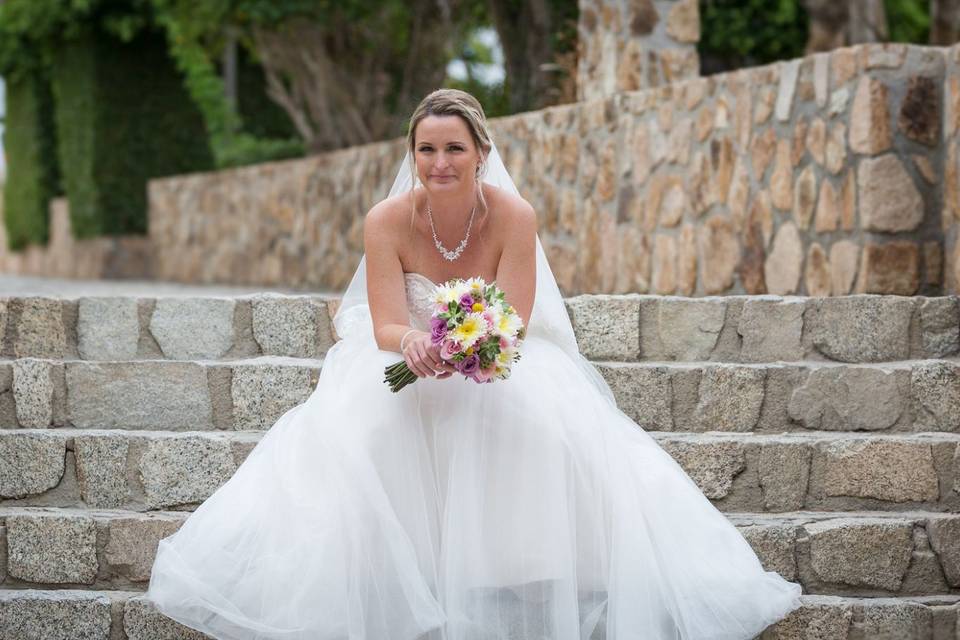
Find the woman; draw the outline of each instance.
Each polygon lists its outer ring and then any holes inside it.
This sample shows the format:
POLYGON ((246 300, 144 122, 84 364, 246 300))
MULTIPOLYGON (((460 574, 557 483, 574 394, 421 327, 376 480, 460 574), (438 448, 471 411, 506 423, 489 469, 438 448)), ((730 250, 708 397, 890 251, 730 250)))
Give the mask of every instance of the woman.
POLYGON ((327 354, 316 390, 306 402, 290 410, 268 431, 233 477, 196 510, 176 534, 160 542, 147 596, 168 616, 221 639, 558 640, 668 640, 749 639, 799 605, 801 588, 764 569, 743 537, 664 450, 615 406, 609 387, 579 352, 560 294, 537 237, 535 211, 517 194, 492 143, 479 102, 464 92, 442 89, 427 96, 410 119, 408 153, 389 197, 369 211, 364 226, 365 253, 334 320, 341 339, 327 354), (449 278, 475 276, 496 282, 528 327, 511 378, 486 385, 467 380, 441 360, 428 332, 433 286, 449 278), (383 368, 399 359, 398 351, 420 380, 395 395, 383 384, 383 368))

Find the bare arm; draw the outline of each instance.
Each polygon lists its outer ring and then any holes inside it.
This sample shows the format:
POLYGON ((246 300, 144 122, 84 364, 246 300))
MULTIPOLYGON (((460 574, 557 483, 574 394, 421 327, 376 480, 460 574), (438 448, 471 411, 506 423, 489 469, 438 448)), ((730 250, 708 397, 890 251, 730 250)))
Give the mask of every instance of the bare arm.
POLYGON ((505 241, 496 276, 498 286, 504 293, 506 301, 514 308, 521 318, 525 326, 528 324, 534 303, 536 284, 536 248, 537 218, 534 210, 526 201, 521 201, 515 206, 511 206, 509 232, 505 241))
MULTIPOLYGON (((400 345, 401 337, 410 330, 402 268, 395 245, 398 235, 391 222, 387 207, 381 202, 368 213, 364 221, 364 243, 366 259, 367 295, 377 345, 382 350, 401 352, 400 345)), ((407 336, 406 344, 420 332, 416 331, 407 336)))
POLYGON ((438 347, 432 344, 430 333, 410 328, 403 271, 398 255, 396 241, 404 237, 403 232, 391 217, 386 204, 380 202, 367 215, 364 222, 364 241, 366 258, 367 295, 377 346, 382 350, 401 353, 411 371, 419 377, 437 376, 441 378, 449 377, 454 368, 441 360, 438 347))

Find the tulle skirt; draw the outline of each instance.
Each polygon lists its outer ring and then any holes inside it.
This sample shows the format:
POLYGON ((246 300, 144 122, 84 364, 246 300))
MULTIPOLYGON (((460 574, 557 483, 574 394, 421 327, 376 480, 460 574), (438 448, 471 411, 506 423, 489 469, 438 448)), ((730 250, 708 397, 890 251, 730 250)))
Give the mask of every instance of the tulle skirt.
POLYGON ((445 380, 422 379, 394 395, 382 381, 384 367, 401 359, 398 353, 380 351, 372 340, 342 339, 327 354, 316 389, 306 402, 288 411, 273 425, 228 482, 201 504, 176 533, 160 542, 147 595, 164 615, 222 640, 671 640, 750 639, 800 605, 801 587, 765 569, 739 531, 713 506, 680 466, 646 433, 604 397, 562 350, 543 338, 529 336, 509 380, 479 385, 455 375, 445 380))

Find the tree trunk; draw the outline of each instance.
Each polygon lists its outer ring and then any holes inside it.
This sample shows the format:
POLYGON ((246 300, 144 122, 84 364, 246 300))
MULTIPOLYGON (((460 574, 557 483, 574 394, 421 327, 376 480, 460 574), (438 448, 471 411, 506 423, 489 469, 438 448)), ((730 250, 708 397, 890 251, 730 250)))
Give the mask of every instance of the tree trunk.
MULTIPOLYGON (((826 51, 845 46, 862 43, 887 41, 889 37, 888 22, 882 0, 803 0, 803 5, 809 16, 809 33, 805 53, 809 54, 826 51)), ((957 0, 944 0, 948 2, 957 0)))
POLYGON ((930 0, 930 8, 931 24, 929 42, 932 45, 948 46, 960 41, 960 0, 930 0))
POLYGON ((487 4, 504 51, 506 79, 509 86, 510 110, 515 113, 539 108, 548 104, 553 93, 554 77, 547 66, 554 62, 554 51, 551 43, 552 23, 550 8, 547 0, 488 0, 487 4))
POLYGON ((827 51, 844 46, 847 42, 847 29, 849 21, 849 10, 846 2, 839 0, 803 0, 803 5, 807 12, 809 17, 808 39, 805 50, 806 55, 819 52, 827 51))
POLYGON ((438 11, 435 0, 417 0, 409 3, 408 37, 402 56, 382 41, 390 28, 397 26, 390 15, 373 16, 360 22, 334 16, 323 23, 302 18, 292 19, 277 29, 254 28, 253 35, 266 77, 268 96, 284 109, 313 153, 387 139, 399 135, 412 108, 427 92, 440 86, 445 75, 446 50, 451 29, 448 11, 438 11))
POLYGON ((849 0, 849 16, 850 14, 848 44, 854 44, 889 41, 889 30, 883 0, 849 0))

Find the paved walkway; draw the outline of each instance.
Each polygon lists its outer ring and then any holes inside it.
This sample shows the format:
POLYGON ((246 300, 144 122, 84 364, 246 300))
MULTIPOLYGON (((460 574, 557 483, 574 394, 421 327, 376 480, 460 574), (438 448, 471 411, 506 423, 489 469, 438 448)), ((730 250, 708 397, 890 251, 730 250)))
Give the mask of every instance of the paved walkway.
POLYGON ((0 274, 0 296, 18 296, 39 295, 72 298, 90 296, 131 296, 154 297, 183 296, 233 296, 269 292, 299 295, 309 294, 340 295, 341 291, 303 290, 264 286, 200 285, 140 280, 80 280, 0 274))

